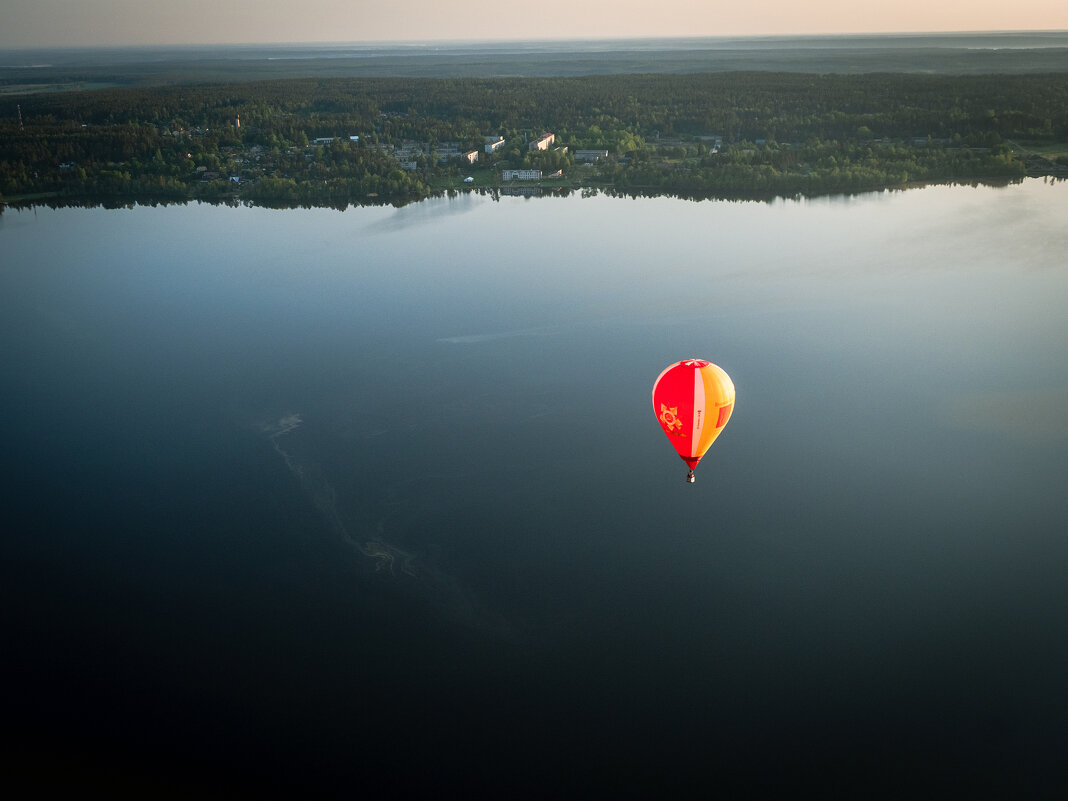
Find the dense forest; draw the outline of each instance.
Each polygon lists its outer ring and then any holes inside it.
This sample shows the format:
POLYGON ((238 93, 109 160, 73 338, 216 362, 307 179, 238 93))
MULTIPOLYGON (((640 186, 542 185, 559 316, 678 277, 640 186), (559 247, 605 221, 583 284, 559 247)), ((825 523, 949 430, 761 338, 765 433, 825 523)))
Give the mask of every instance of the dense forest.
POLYGON ((603 188, 610 191, 702 197, 776 197, 862 191, 932 182, 998 182, 1033 175, 1068 176, 1068 74, 951 76, 899 74, 823 75, 794 73, 734 72, 690 75, 624 75, 554 78, 412 78, 308 79, 33 94, 0 98, 0 201, 11 203, 127 202, 201 199, 281 205, 344 205, 371 202, 404 203, 451 187, 501 187, 503 169, 541 170, 541 186, 603 188), (548 150, 531 150, 529 144, 546 131, 556 136, 548 150), (487 137, 503 137, 503 145, 487 154, 487 137), (598 152, 594 157, 576 158, 578 150, 598 152), (462 154, 477 152, 473 163, 462 154))

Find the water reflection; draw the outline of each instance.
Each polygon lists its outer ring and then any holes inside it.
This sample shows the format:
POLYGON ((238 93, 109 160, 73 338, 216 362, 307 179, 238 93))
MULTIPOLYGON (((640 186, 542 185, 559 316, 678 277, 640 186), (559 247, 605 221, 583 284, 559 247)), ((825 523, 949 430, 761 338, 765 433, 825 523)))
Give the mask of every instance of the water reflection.
POLYGON ((473 593, 456 578, 439 569, 432 554, 433 546, 425 555, 408 552, 390 541, 396 520, 387 505, 349 520, 352 512, 344 509, 345 504, 321 465, 310 455, 304 455, 310 446, 299 439, 304 419, 300 413, 289 413, 277 419, 260 423, 257 427, 283 461, 310 502, 322 517, 326 531, 355 556, 362 555, 366 560, 356 559, 363 567, 362 573, 373 572, 406 583, 395 585, 398 589, 416 595, 420 602, 452 624, 475 628, 487 634, 502 637, 510 636, 509 627, 500 615, 487 610, 473 593))
POLYGON ((1060 448, 1068 437, 1068 387, 1008 391, 990 391, 971 393, 948 399, 942 412, 948 424, 955 427, 979 431, 991 437, 1015 439, 1028 446, 1046 446, 1060 448))
MULTIPOLYGON (((485 753, 508 760, 492 732, 514 731, 528 753, 561 742, 610 763, 741 776, 767 769, 768 755, 795 754, 794 770, 867 758, 881 776, 957 742, 954 766, 994 780, 1013 766, 1049 776, 1064 745, 1062 676, 1068 661, 1065 517, 1068 318, 1064 317, 1067 185, 1029 181, 1005 189, 948 187, 843 199, 761 204, 574 196, 533 200, 475 195, 402 209, 291 210, 191 207, 6 212, 0 236, 0 379, 7 404, 0 431, 14 475, 11 518, 31 521, 2 541, 3 608, 15 610, 25 676, 68 664, 70 641, 117 644, 81 650, 78 669, 99 676, 148 675, 137 698, 183 698, 224 698, 268 724, 263 739, 285 752, 301 730, 329 771, 345 774, 355 753, 395 758, 354 735, 353 719, 408 744, 414 727, 438 743, 460 733, 485 753), (691 488, 650 407, 651 383, 664 365, 694 354, 720 363, 737 385, 737 410, 691 488), (299 710, 296 728, 277 709, 299 710), (649 730, 665 748, 650 755, 649 730)), ((88 692, 51 703, 58 679, 29 687, 26 695, 56 718, 107 719, 88 692)), ((193 706, 228 736, 234 732, 209 702, 193 706)), ((404 759, 444 764, 426 743, 404 759)), ((137 715, 107 710, 125 732, 137 715)))

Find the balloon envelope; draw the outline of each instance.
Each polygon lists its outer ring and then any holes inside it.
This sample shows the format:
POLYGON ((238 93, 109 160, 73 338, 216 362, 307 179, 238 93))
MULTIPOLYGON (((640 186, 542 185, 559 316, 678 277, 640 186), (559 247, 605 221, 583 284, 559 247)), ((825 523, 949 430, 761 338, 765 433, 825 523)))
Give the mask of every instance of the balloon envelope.
POLYGON ((672 364, 661 373, 654 384, 652 396, 654 411, 661 426, 677 453, 693 470, 731 417, 735 401, 735 387, 726 372, 716 365, 701 359, 689 359, 672 364))

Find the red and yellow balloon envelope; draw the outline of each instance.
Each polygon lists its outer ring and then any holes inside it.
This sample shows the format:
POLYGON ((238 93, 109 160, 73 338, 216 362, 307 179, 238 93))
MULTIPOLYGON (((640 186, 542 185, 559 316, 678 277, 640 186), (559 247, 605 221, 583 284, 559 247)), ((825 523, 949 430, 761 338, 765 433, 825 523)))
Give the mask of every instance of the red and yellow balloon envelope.
POLYGON ((662 372, 654 384, 652 396, 654 411, 661 426, 675 450, 690 468, 687 481, 693 484, 695 467, 729 420, 735 404, 735 387, 726 372, 716 365, 701 359, 688 359, 671 365, 662 372))

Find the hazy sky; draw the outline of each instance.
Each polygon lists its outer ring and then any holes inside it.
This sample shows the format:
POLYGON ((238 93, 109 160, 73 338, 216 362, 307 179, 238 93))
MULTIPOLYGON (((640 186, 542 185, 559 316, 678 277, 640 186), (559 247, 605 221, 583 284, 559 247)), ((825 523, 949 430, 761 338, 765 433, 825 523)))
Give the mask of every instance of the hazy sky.
POLYGON ((0 0, 0 47, 182 43, 420 41, 439 39, 511 39, 872 32, 907 32, 965 30, 1068 30, 1067 0, 977 0, 965 4, 922 0, 893 0, 881 4, 855 0, 749 0, 739 3, 690 0, 545 0, 521 3, 451 2, 445 0, 235 0, 0 0))

